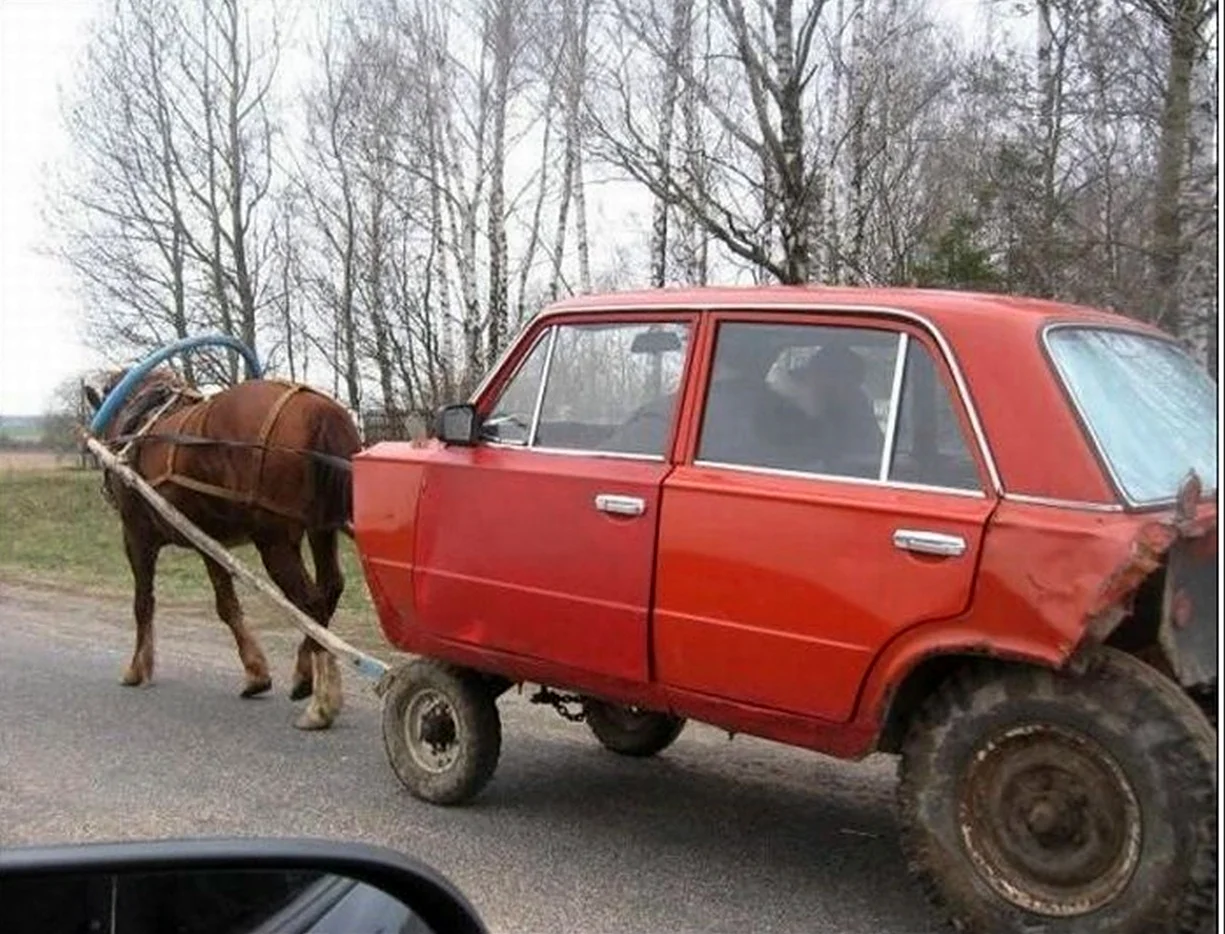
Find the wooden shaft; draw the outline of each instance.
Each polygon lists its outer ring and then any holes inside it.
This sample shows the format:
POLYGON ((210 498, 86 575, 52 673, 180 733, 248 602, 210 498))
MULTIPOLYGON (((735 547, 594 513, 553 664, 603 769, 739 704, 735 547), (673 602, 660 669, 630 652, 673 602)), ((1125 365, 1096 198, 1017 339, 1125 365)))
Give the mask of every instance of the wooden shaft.
POLYGON ((348 663, 364 677, 380 683, 390 670, 386 664, 360 651, 316 622, 291 603, 277 588, 240 562, 219 543, 200 529, 163 497, 137 473, 125 464, 94 437, 87 436, 85 443, 107 470, 113 471, 125 483, 139 492, 156 512, 198 548, 286 612, 293 624, 330 652, 348 663))

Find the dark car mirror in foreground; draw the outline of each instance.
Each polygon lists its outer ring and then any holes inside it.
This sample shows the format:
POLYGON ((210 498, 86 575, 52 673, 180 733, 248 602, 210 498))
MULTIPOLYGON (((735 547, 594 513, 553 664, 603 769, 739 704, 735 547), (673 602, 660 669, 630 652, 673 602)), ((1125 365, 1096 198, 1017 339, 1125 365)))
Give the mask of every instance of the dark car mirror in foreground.
POLYGON ((321 840, 228 838, 7 848, 0 851, 0 931, 10 934, 275 934, 484 934, 487 930, 465 897, 434 869, 392 850, 366 845, 321 840))
POLYGON ((478 419, 475 407, 467 403, 444 406, 437 414, 435 424, 435 434, 443 443, 468 446, 474 445, 478 439, 478 419))

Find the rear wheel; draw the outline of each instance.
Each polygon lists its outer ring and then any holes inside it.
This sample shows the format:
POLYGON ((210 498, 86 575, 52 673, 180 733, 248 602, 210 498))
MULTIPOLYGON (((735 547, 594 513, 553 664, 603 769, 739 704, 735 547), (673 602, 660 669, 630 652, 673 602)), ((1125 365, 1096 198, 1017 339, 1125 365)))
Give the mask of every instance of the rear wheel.
POLYGON ((587 697, 583 704, 586 724, 604 747, 619 754, 636 757, 650 757, 668 747, 682 732, 686 721, 682 718, 629 706, 617 705, 587 697))
POLYGON ((953 679, 932 698, 911 730, 903 751, 899 797, 907 856, 929 894, 965 932, 1101 932, 1210 931, 1215 913, 1216 861, 1216 758, 1214 733, 1194 703, 1172 682, 1139 660, 1112 649, 1096 651, 1083 675, 985 666, 953 679))
POLYGON ((446 805, 462 803, 476 795, 491 780, 500 754, 501 728, 494 694, 486 680, 474 672, 429 659, 418 659, 396 675, 383 698, 382 732, 388 759, 398 778, 414 796, 433 803, 446 805))

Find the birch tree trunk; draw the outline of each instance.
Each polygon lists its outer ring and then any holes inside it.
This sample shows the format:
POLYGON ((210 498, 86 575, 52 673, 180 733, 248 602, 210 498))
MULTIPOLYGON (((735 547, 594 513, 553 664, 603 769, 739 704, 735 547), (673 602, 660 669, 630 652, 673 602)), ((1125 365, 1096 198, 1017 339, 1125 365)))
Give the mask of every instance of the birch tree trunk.
POLYGON ((1151 314, 1151 319, 1175 334, 1181 333, 1182 321, 1180 267, 1185 248, 1182 231, 1183 192, 1191 111, 1191 81, 1193 68, 1202 46, 1201 30, 1207 16, 1204 0, 1147 0, 1148 7, 1165 29, 1169 45, 1157 157, 1157 174, 1154 194, 1153 247, 1153 272, 1157 292, 1151 314))
POLYGON ((495 4, 490 28, 489 41, 492 47, 493 75, 491 100, 492 140, 490 162, 490 190, 488 210, 489 274, 488 324, 486 346, 486 366, 492 366, 503 349, 508 330, 508 294, 507 277, 508 251, 506 231, 505 177, 506 163, 506 134, 509 85, 516 45, 515 22, 516 10, 514 0, 490 0, 495 4))
POLYGON ((865 138, 870 92, 869 66, 864 51, 865 12, 866 0, 854 0, 850 20, 851 37, 850 50, 850 66, 846 73, 849 179, 847 196, 849 209, 849 242, 845 256, 846 270, 845 281, 854 284, 863 282, 864 252, 868 211, 866 186, 868 166, 865 138))
POLYGON ((583 124, 580 115, 586 91, 587 55, 592 0, 575 0, 577 4, 577 21, 575 25, 571 60, 573 64, 567 85, 569 95, 568 110, 571 125, 568 131, 568 146, 573 146, 573 156, 568 158, 571 163, 573 175, 572 188, 575 211, 576 250, 579 273, 579 285, 581 293, 590 293, 592 286, 584 166, 583 124))
MULTIPOLYGON (((671 7, 671 19, 668 44, 669 54, 663 63, 663 89, 656 147, 661 177, 661 187, 666 191, 672 185, 672 140, 677 102, 686 50, 690 43, 690 27, 692 12, 692 0, 673 0, 671 7)), ((667 261, 669 252, 668 231, 670 204, 666 197, 658 195, 654 199, 651 242, 651 285, 663 287, 667 279, 667 261)))

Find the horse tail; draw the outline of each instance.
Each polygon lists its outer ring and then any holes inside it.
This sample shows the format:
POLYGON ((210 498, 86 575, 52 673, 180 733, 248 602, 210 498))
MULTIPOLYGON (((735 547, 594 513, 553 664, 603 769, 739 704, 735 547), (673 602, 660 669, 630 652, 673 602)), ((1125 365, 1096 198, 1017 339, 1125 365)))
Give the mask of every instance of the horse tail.
POLYGON ((321 410, 314 424, 311 440, 311 450, 323 456, 312 458, 312 484, 314 488, 314 517, 316 527, 346 531, 352 527, 352 470, 349 463, 352 457, 361 447, 360 435, 348 414, 338 406, 330 405, 321 410))

